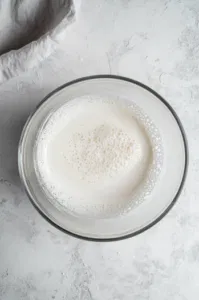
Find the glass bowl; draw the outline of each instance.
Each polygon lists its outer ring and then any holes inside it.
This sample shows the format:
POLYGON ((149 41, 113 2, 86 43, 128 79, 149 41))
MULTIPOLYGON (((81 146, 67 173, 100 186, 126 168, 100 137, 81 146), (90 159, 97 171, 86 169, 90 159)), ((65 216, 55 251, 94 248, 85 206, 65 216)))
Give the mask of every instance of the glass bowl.
POLYGON ((101 75, 77 79, 58 88, 47 96, 37 107, 33 114, 28 119, 23 129, 19 145, 18 158, 19 171, 22 182, 29 197, 34 205, 45 218, 61 229, 76 236, 87 239, 108 241, 125 238, 138 234, 151 227, 164 217, 174 204, 182 189, 186 175, 188 160, 188 152, 186 138, 181 122, 172 108, 163 98, 150 88, 139 82, 119 76, 101 75), (112 216, 108 218, 104 217, 88 217, 76 215, 53 204, 43 189, 35 169, 34 160, 34 152, 35 142, 37 138, 38 132, 46 122, 46 118, 67 102, 80 97, 91 95, 98 95, 102 97, 108 97, 116 99, 125 99, 125 101, 132 102, 155 124, 160 134, 163 151, 163 156, 162 167, 156 183, 150 194, 145 197, 144 201, 124 214, 112 216))

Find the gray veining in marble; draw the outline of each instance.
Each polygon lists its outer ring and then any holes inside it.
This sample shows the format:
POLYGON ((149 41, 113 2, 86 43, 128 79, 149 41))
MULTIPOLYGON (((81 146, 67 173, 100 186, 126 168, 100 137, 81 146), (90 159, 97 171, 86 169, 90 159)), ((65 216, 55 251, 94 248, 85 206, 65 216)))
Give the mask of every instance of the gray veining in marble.
POLYGON ((65 300, 147 300, 198 300, 199 294, 199 137, 199 0, 111 0, 86 0, 82 2, 77 22, 68 29, 68 40, 63 42, 58 51, 37 69, 0 85, 0 295, 0 300, 42 300, 46 299, 65 300), (77 77, 101 73, 119 74, 139 80, 153 88, 163 96, 175 109, 182 121, 188 137, 190 152, 190 166, 186 185, 176 205, 163 220, 150 230, 131 239, 109 243, 95 243, 78 240, 59 231, 46 222, 33 207, 24 193, 19 180, 17 168, 17 147, 21 131, 26 118, 44 96, 58 86, 77 77))

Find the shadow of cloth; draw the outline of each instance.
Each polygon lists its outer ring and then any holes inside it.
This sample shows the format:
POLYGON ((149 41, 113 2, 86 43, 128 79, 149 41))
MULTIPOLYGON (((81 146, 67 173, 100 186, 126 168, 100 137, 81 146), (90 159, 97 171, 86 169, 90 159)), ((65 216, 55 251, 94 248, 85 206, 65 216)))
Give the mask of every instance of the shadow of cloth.
MULTIPOLYGON (((13 185, 20 187, 21 183, 19 178, 18 167, 18 148, 22 130, 30 114, 34 111, 36 106, 41 100, 47 94, 51 91, 51 86, 47 82, 45 86, 40 87, 36 84, 32 84, 31 75, 29 80, 19 80, 17 85, 15 80, 14 80, 4 87, 2 86, 0 101, 0 181, 3 180, 10 182, 13 185)), ((1 189, 0 191, 0 198, 1 196, 1 189)))
POLYGON ((33 0, 0 0, 0 24, 1 22, 0 33, 0 84, 9 79, 38 66, 41 62, 52 54, 60 43, 65 39, 68 25, 71 24, 75 16, 75 9, 73 0, 33 0))
POLYGON ((18 171, 18 160, 17 156, 18 152, 18 146, 22 130, 25 123, 29 115, 29 111, 20 113, 20 112, 13 114, 13 109, 8 107, 4 106, 4 112, 1 116, 0 121, 0 142, 1 140, 0 147, 0 179, 5 179, 14 184, 18 184, 20 183, 18 171))

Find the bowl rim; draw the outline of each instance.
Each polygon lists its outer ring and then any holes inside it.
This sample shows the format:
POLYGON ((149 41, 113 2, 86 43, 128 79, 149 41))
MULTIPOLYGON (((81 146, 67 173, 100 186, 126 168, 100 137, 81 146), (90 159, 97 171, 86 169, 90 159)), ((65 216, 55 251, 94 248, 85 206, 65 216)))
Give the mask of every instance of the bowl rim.
POLYGON ((68 82, 60 86, 51 92, 40 101, 28 118, 23 128, 20 139, 18 147, 18 165, 19 175, 24 188, 27 195, 33 205, 40 214, 46 220, 52 225, 63 232, 77 238, 89 241, 100 242, 104 242, 117 241, 129 238, 138 235, 152 227, 165 217, 177 201, 181 193, 184 186, 187 175, 189 160, 189 156, 188 143, 185 131, 179 117, 175 111, 169 103, 161 96, 154 90, 148 86, 136 80, 122 76, 105 74, 101 74, 99 75, 94 75, 78 78, 74 80, 68 82), (26 131, 27 128, 32 118, 39 108, 53 95, 65 88, 83 81, 95 80, 97 79, 115 79, 131 83, 141 87, 151 93, 167 107, 173 116, 181 132, 184 145, 185 157, 185 164, 182 179, 179 187, 177 191, 175 196, 169 205, 157 218, 147 225, 140 229, 132 233, 125 235, 117 237, 109 238, 105 238, 89 237, 80 235, 67 230, 63 228, 50 219, 50 217, 45 214, 37 204, 37 201, 32 197, 26 182, 26 179, 23 173, 23 168, 21 162, 21 148, 26 131))

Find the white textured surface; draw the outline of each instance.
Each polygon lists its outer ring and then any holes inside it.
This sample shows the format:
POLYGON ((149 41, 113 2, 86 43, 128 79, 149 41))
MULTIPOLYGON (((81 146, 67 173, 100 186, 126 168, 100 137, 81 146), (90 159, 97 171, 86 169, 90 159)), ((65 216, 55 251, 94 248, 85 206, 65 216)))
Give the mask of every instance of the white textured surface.
POLYGON ((198 60, 199 56, 199 2, 195 0, 158 0, 112 1, 88 0, 83 2, 79 15, 78 22, 71 26, 66 40, 57 52, 41 65, 38 69, 6 82, 0 86, 0 250, 0 300, 39 300, 47 299, 70 300, 76 299, 97 300, 105 299, 109 300, 154 300, 158 299, 165 300, 197 300, 199 292, 199 204, 198 200, 199 192, 198 180, 199 172, 199 144, 198 140, 199 128, 199 78, 198 60), (143 81, 163 95, 176 110, 182 121, 188 136, 190 151, 190 167, 186 185, 176 205, 162 221, 145 233, 127 240, 110 243, 95 243, 78 240, 59 231, 46 222, 31 205, 21 188, 17 168, 17 146, 22 127, 29 113, 44 96, 62 83, 81 76, 110 72, 127 76, 143 81))

